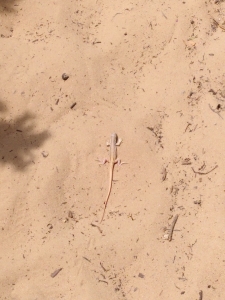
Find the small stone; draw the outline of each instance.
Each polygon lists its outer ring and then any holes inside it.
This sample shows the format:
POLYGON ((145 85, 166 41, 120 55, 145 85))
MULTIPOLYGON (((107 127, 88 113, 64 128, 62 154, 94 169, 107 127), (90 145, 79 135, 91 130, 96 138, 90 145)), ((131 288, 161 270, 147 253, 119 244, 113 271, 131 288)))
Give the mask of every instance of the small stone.
POLYGON ((216 95, 218 93, 212 89, 210 89, 209 92, 210 92, 214 95, 216 95))
POLYGON ((165 234, 163 237, 164 240, 168 240, 169 236, 169 234, 165 234))
POLYGON ((46 158, 47 156, 48 158, 49 153, 46 151, 42 151, 42 156, 46 158))
POLYGON ((47 225, 48 229, 52 229, 53 228, 52 224, 49 224, 47 225))
POLYGON ((139 273, 138 277, 142 278, 146 277, 143 275, 145 274, 139 273))
POLYGON ((69 75, 65 73, 62 74, 62 78, 65 82, 69 77, 69 75))
POLYGON ((73 212, 71 211, 68 212, 68 217, 71 218, 73 218, 73 212))
POLYGON ((195 203, 194 204, 200 205, 201 207, 201 200, 197 200, 193 202, 195 203))
POLYGON ((223 98, 225 98, 225 89, 220 92, 222 93, 220 93, 223 98))

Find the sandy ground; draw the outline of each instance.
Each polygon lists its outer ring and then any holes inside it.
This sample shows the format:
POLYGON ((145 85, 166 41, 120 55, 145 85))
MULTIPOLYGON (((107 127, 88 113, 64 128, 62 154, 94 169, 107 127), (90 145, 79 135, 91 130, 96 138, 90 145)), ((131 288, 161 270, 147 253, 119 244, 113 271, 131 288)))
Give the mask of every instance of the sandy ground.
POLYGON ((97 300, 102 299, 150 299, 217 300, 225 298, 225 194, 225 139, 224 135, 225 117, 225 33, 222 28, 225 17, 225 1, 148 1, 144 0, 134 1, 58 1, 0 0, 0 66, 1 70, 0 93, 0 181, 1 185, 0 220, 0 299, 28 300, 59 299, 97 300), (113 186, 104 221, 100 224, 108 187, 108 165, 99 166, 95 159, 110 156, 106 142, 114 131, 123 139, 117 155, 127 164, 115 166, 113 186), (171 241, 167 240, 175 215, 178 215, 171 241), (63 72, 70 76, 66 81, 62 79, 63 72))

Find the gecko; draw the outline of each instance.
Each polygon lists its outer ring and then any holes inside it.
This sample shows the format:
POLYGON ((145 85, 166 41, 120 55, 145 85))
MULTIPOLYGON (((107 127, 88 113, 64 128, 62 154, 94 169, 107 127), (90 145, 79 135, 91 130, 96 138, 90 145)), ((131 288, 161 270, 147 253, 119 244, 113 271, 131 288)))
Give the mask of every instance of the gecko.
POLYGON ((124 164, 117 157, 117 146, 118 146, 122 143, 122 139, 119 139, 116 133, 112 133, 110 138, 110 142, 107 143, 107 146, 110 146, 110 160, 105 159, 104 161, 99 164, 104 164, 107 162, 109 162, 109 185, 108 192, 105 203, 104 208, 103 214, 101 219, 100 223, 102 222, 104 218, 105 212, 109 198, 111 193, 112 187, 113 175, 114 165, 116 164, 120 165, 124 164))

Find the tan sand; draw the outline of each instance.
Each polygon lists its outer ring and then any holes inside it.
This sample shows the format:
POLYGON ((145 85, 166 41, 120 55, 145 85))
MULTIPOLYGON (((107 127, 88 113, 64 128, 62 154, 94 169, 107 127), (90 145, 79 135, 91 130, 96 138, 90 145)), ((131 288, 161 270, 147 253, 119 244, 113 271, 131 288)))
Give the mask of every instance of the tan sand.
POLYGON ((0 0, 0 66, 1 70, 0 93, 0 177, 1 191, 0 214, 0 299, 27 300, 60 299, 97 300, 101 299, 186 300, 225 299, 224 271, 225 265, 225 111, 225 33, 222 28, 225 17, 225 1, 166 1, 58 1, 0 0), (99 166, 95 159, 109 156, 106 142, 114 131, 124 140, 118 151, 118 156, 128 164, 115 167, 113 187, 104 220, 100 225, 108 184, 108 165, 99 166), (172 242, 168 242, 168 231, 177 213, 179 215, 172 237, 172 242), (62 78, 64 72, 70 76, 65 82, 62 78))

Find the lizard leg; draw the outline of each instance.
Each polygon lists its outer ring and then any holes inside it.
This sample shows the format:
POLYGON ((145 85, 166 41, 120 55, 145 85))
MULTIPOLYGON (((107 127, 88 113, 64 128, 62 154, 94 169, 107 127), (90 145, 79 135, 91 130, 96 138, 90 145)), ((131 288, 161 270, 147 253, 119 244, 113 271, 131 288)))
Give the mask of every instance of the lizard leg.
POLYGON ((119 159, 116 159, 115 164, 118 164, 120 166, 124 164, 128 164, 129 163, 123 162, 119 159))
POLYGON ((118 140, 116 144, 116 146, 120 146, 121 142, 122 144, 122 139, 121 138, 119 139, 118 140))
POLYGON ((106 159, 100 160, 101 159, 97 159, 95 160, 99 162, 99 165, 102 165, 106 163, 106 162, 110 162, 106 159))

